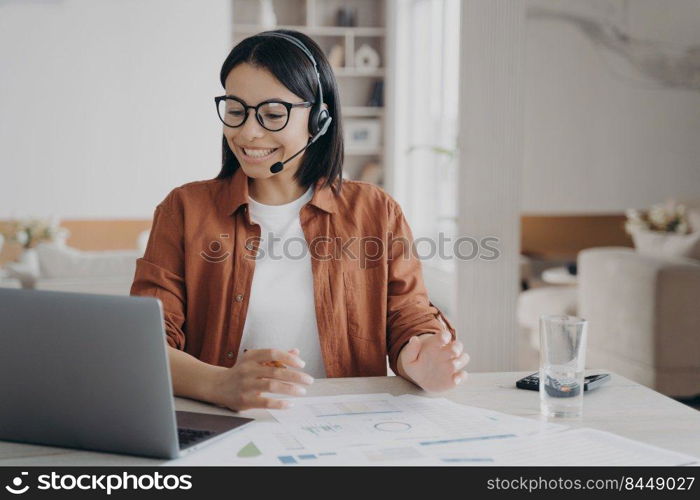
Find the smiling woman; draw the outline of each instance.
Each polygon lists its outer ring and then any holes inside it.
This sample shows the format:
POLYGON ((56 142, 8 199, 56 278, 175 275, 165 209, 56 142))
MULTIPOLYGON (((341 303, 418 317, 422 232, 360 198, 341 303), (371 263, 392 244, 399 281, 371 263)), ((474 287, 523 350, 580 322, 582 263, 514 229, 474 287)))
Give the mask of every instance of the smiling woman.
POLYGON ((324 185, 328 187, 341 180, 343 158, 343 136, 340 103, 337 86, 332 69, 315 42, 301 33, 278 30, 273 33, 289 36, 302 43, 298 45, 283 36, 254 36, 244 40, 232 50, 222 66, 220 79, 228 98, 217 102, 219 115, 224 124, 222 168, 218 178, 230 177, 241 165, 249 177, 258 178, 269 173, 260 169, 246 170, 246 164, 260 164, 270 160, 283 161, 304 147, 308 141, 319 129, 318 116, 314 117, 314 105, 318 106, 333 119, 327 131, 317 141, 317 145, 287 164, 280 180, 288 184, 291 177, 302 187, 307 187, 322 177, 326 178, 324 185), (252 107, 257 120, 247 120, 252 107), (261 135, 265 135, 268 145, 262 141, 261 135), (254 162, 264 156, 264 161, 254 162), (268 130, 276 134, 264 134, 268 130))
POLYGON ((446 390, 465 380, 468 357, 447 318, 429 301, 413 246, 412 233, 397 202, 376 185, 342 180, 343 140, 337 85, 327 60, 315 42, 301 33, 281 30, 254 35, 235 46, 223 64, 220 77, 226 94, 215 98, 217 113, 224 126, 222 169, 216 179, 194 182, 174 189, 156 209, 152 229, 144 257, 138 260, 131 295, 152 295, 162 300, 175 394, 207 401, 236 410, 258 407, 286 408, 290 401, 267 397, 272 393, 301 397, 315 377, 386 376, 387 357, 393 371, 428 391, 446 390))

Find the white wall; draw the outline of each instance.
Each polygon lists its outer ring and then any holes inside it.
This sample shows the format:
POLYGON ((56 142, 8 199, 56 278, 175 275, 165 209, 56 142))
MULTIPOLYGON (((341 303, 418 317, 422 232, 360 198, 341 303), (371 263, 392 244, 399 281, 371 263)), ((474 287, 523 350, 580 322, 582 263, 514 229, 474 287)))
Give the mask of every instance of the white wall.
POLYGON ((0 3, 0 218, 52 214, 65 218, 150 218, 156 205, 172 188, 189 181, 214 177, 220 168, 221 126, 215 112, 213 97, 222 93, 218 78, 220 67, 231 47, 231 9, 229 0, 55 0, 0 3))
MULTIPOLYGON (((662 88, 639 77, 622 62, 606 56, 574 25, 556 21, 528 17, 526 24, 525 113, 522 208, 525 213, 565 213, 618 212, 630 207, 642 208, 671 197, 683 199, 700 199, 700 90, 676 90, 662 88)), ((681 45, 700 44, 700 3, 696 0, 646 0, 622 1, 556 0, 541 1, 529 0, 529 5, 567 5, 582 13, 588 6, 619 20, 634 36, 681 45)))

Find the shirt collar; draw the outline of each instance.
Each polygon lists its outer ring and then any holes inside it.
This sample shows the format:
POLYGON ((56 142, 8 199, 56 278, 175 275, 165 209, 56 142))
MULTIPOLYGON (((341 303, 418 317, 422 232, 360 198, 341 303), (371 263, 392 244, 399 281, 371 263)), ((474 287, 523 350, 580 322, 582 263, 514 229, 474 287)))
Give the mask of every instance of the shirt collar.
MULTIPOLYGON (((227 211, 227 215, 234 213, 243 205, 248 206, 248 178, 239 166, 229 179, 229 188, 223 191, 229 196, 222 206, 228 206, 227 211)), ((325 181, 324 176, 316 181, 312 198, 309 203, 326 212, 335 214, 337 206, 336 205, 335 194, 330 187, 321 187, 325 181)))

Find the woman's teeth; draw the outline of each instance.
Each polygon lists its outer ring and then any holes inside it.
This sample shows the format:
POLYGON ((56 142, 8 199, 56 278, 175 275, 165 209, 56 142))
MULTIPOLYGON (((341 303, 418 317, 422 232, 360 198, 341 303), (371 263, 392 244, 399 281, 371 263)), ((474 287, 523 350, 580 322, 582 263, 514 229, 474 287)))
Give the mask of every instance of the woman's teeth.
POLYGON ((261 158, 269 155, 274 152, 277 148, 261 150, 263 149, 261 149, 247 150, 249 149, 242 148, 244 153, 248 156, 255 158, 261 158))

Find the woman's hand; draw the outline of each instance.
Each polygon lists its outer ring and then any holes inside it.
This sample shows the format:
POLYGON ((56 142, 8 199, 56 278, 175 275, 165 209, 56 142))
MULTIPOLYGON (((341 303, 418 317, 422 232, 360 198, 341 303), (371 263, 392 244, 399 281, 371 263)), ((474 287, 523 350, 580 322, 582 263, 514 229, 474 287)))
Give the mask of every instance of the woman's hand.
POLYGON ((240 411, 255 408, 268 408, 283 409, 292 406, 290 402, 284 400, 262 397, 261 393, 273 393, 294 396, 302 396, 306 394, 305 386, 312 384, 314 379, 309 375, 299 371, 286 368, 271 366, 272 362, 277 362, 290 367, 303 368, 305 364, 299 357, 299 350, 295 348, 287 352, 275 349, 266 349, 248 350, 237 361, 235 365, 225 370, 218 372, 211 387, 212 395, 210 400, 218 405, 226 407, 235 411, 240 411))
POLYGON ((441 334, 426 334, 412 337, 408 343, 404 346, 399 355, 399 366, 408 378, 425 390, 431 392, 439 392, 451 389, 467 378, 467 373, 462 370, 470 360, 468 354, 463 352, 463 346, 461 342, 451 340, 451 335, 444 330, 441 334))

